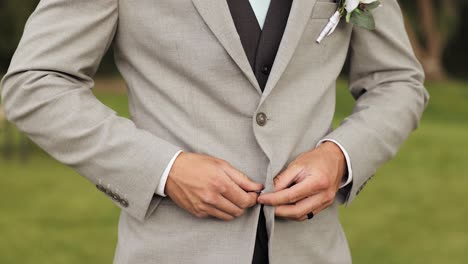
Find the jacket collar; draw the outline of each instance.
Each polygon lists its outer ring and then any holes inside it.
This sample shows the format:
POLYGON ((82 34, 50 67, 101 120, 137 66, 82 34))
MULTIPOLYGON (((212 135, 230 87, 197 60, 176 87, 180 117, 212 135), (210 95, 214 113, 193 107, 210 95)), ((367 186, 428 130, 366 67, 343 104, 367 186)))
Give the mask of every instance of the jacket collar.
POLYGON ((227 2, 220 0, 191 0, 201 16, 210 29, 253 86, 261 96, 260 105, 275 86, 289 63, 300 40, 312 12, 312 10, 317 0, 294 0, 291 9, 286 27, 266 85, 264 91, 262 92, 247 58, 231 15, 227 2))

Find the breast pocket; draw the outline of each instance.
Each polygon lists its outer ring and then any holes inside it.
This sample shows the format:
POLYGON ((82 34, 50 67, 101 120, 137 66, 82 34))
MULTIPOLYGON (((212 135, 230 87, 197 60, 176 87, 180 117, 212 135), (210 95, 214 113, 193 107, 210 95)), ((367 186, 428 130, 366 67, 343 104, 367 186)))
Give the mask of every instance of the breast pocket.
POLYGON ((324 0, 320 1, 317 1, 314 7, 311 15, 311 19, 328 19, 334 14, 338 7, 338 4, 334 2, 336 1, 330 0, 324 0))
POLYGON ((341 18, 339 23, 332 35, 326 37, 320 44, 316 43, 316 40, 327 24, 329 19, 337 10, 338 4, 333 1, 317 1, 313 9, 309 20, 304 32, 303 37, 305 45, 299 47, 304 47, 304 53, 297 51, 302 56, 307 59, 308 63, 311 64, 321 65, 324 63, 331 63, 332 61, 341 57, 336 56, 348 48, 349 39, 351 31, 351 25, 347 23, 343 17, 341 18))

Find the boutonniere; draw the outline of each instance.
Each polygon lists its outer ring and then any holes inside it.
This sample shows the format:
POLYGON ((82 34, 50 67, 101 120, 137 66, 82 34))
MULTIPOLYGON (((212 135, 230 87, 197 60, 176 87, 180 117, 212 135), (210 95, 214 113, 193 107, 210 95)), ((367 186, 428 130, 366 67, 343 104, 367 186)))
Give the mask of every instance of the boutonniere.
POLYGON ((351 23, 369 30, 375 30, 375 23, 374 18, 371 11, 381 5, 380 0, 337 0, 338 6, 337 11, 330 17, 329 21, 320 34, 316 41, 318 44, 327 36, 331 35, 336 28, 339 23, 341 18, 345 17, 347 23, 351 23))

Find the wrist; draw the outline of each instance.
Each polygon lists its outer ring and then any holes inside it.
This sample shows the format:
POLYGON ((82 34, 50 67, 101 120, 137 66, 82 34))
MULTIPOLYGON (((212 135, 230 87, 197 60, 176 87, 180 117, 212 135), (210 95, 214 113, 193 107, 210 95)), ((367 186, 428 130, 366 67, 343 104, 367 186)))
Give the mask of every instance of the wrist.
POLYGON ((166 191, 166 187, 169 176, 170 171, 173 170, 174 164, 174 163, 177 158, 183 151, 184 150, 178 150, 173 156, 166 167, 161 177, 155 193, 159 195, 164 197, 167 196, 166 191))
POLYGON ((330 153, 330 157, 331 156, 336 159, 338 170, 337 175, 338 173, 339 181, 340 183, 341 181, 347 173, 347 167, 346 158, 343 152, 339 146, 335 143, 331 141, 325 141, 319 146, 322 147, 327 150, 326 151, 330 153))
POLYGON ((167 194, 168 185, 171 185, 173 180, 174 180, 175 176, 181 165, 182 161, 181 161, 188 153, 185 151, 180 151, 180 152, 175 159, 173 163, 169 172, 168 173, 164 191, 167 194))

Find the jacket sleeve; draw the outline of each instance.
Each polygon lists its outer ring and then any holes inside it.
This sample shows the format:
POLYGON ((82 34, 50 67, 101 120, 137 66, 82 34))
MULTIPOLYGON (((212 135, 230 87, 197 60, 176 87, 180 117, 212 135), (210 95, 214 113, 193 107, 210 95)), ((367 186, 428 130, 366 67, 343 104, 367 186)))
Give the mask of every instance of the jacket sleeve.
POLYGON ((352 113, 334 130, 324 137, 341 143, 348 152, 353 170, 353 181, 351 186, 344 195, 343 202, 348 206, 380 166, 394 156, 402 143, 406 140, 410 133, 418 127, 422 114, 428 103, 429 95, 423 84, 425 76, 422 68, 415 56, 406 33, 400 7, 396 0, 384 0, 382 6, 372 11, 375 19, 376 30, 370 31, 353 25, 350 47, 350 65, 349 90, 356 101, 352 113))
POLYGON ((117 206, 142 222, 151 213, 162 198, 154 193, 165 168, 173 156, 180 148, 145 130, 138 128, 132 120, 116 115, 115 111, 101 103, 93 94, 91 89, 94 85, 93 77, 103 56, 111 44, 117 29, 118 13, 118 0, 42 0, 27 21, 22 37, 13 57, 8 71, 0 83, 1 95, 6 118, 55 159, 69 166, 93 183, 110 198, 117 206))

